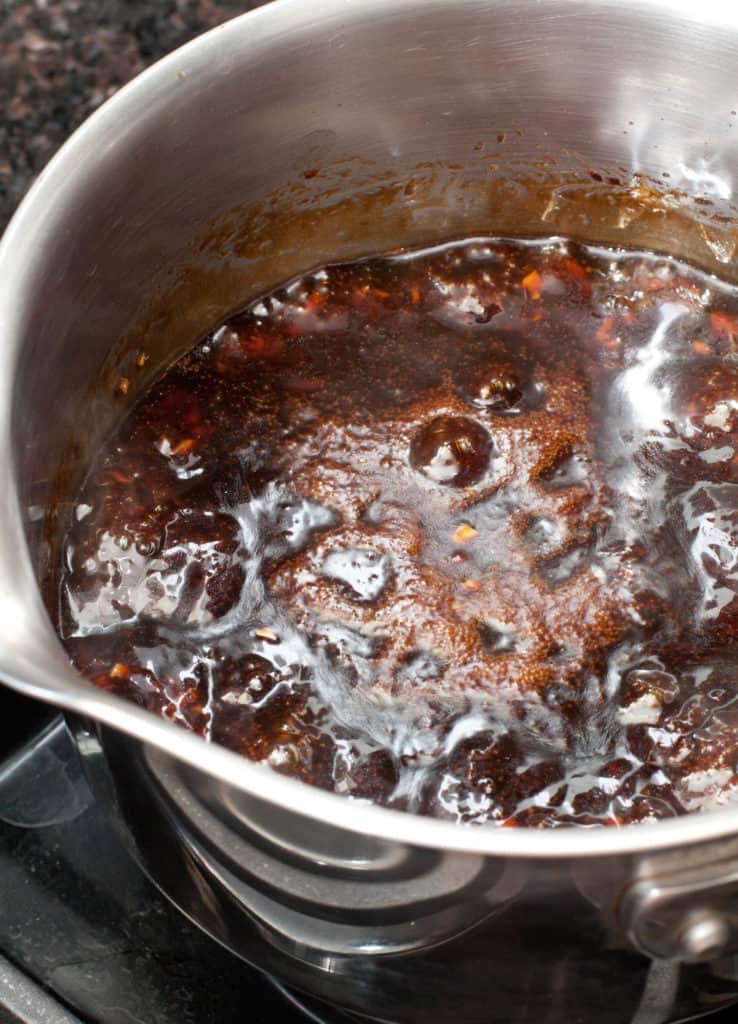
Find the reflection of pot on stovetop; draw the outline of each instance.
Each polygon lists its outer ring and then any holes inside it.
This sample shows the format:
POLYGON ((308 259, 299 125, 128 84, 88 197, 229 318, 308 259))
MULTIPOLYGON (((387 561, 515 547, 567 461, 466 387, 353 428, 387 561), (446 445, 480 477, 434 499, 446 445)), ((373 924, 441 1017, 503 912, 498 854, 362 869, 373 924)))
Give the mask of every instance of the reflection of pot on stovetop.
POLYGON ((728 201, 733 141, 725 89, 738 41, 738 23, 715 4, 609 3, 340 2, 302 6, 288 1, 234 20, 164 60, 113 99, 82 128, 40 178, 9 229, 0 254, 0 320, 3 324, 1 418, 4 446, 0 556, 3 568, 1 672, 11 686, 65 708, 98 794, 115 809, 145 867, 173 901, 217 939, 297 988, 367 1016, 394 1021, 676 1020, 738 998, 732 954, 738 949, 738 913, 732 909, 738 824, 733 811, 714 812, 628 829, 544 830, 467 828, 341 799, 244 761, 88 684, 72 669, 44 611, 40 585, 59 552, 52 507, 62 516, 100 442, 165 364, 247 298, 319 264, 411 244, 479 234, 554 235, 668 251, 728 275, 734 223, 728 201), (144 345, 150 359, 113 404, 108 397, 144 345))

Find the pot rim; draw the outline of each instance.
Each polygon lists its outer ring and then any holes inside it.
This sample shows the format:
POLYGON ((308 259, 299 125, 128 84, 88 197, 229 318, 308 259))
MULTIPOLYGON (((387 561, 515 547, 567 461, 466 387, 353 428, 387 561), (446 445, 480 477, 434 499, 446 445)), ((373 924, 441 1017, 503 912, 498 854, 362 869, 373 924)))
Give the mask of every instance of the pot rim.
MULTIPOLYGON (((572 859, 644 852, 717 840, 738 833, 738 807, 699 812, 682 817, 622 827, 572 826, 550 829, 468 826, 376 806, 317 788, 254 763, 226 749, 211 744, 111 694, 96 689, 73 669, 40 603, 23 532, 22 516, 12 460, 8 457, 0 467, 0 564, 7 563, 0 601, 0 676, 14 689, 123 732, 174 757, 243 792, 310 818, 388 841, 478 855, 539 859, 572 859), (44 658, 36 652, 45 645, 44 658)), ((54 226, 49 214, 63 198, 67 187, 94 158, 99 140, 146 106, 154 93, 162 98, 182 84, 182 72, 194 74, 225 46, 234 44, 247 54, 291 31, 327 18, 345 19, 369 6, 373 19, 391 10, 431 4, 445 6, 448 0, 318 0, 307 7, 299 0, 276 0, 209 30, 149 67, 111 97, 81 125, 44 168, 17 209, 0 243, 0 316, 4 337, 0 353, 0 451, 11 452, 14 357, 22 327, 20 308, 31 284, 34 255, 54 226)), ((667 10, 671 17, 725 25, 726 19, 738 31, 738 7, 731 17, 720 0, 703 0, 697 15, 690 0, 546 0, 549 7, 582 5, 621 10, 626 3, 642 11, 667 10)), ((486 0, 502 6, 519 0, 486 0)))

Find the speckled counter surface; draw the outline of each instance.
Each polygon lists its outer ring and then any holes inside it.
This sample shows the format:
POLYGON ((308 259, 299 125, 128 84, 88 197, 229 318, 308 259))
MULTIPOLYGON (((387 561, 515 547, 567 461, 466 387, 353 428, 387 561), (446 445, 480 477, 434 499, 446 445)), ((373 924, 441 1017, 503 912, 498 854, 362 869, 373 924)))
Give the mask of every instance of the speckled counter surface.
POLYGON ((260 5, 258 0, 31 0, 0 0, 0 234, 36 175, 75 128, 105 100, 143 68, 195 36, 233 16, 260 5))

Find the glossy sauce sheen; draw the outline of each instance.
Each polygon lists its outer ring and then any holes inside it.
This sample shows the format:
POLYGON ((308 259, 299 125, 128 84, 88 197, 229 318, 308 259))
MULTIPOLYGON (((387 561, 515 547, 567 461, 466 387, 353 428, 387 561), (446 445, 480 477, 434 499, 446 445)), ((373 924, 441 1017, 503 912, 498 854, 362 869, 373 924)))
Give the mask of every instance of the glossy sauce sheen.
POLYGON ((476 240, 325 268, 283 286, 234 317, 173 366, 131 414, 87 478, 66 543, 59 629, 75 664, 94 682, 248 757, 327 789, 413 811, 465 822, 546 826, 613 824, 674 815, 737 799, 738 677, 738 292, 686 265, 649 254, 589 248, 560 241, 476 240))

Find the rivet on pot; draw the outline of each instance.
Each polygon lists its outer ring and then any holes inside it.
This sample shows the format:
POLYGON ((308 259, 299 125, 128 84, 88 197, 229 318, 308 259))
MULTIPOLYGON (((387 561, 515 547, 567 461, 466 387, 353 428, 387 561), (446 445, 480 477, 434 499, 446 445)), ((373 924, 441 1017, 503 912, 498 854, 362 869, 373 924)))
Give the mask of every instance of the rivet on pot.
POLYGON ((679 933, 678 946, 680 953, 679 958, 688 961, 708 961, 719 957, 724 951, 731 937, 731 929, 724 915, 716 911, 704 909, 691 911, 685 918, 679 933))

